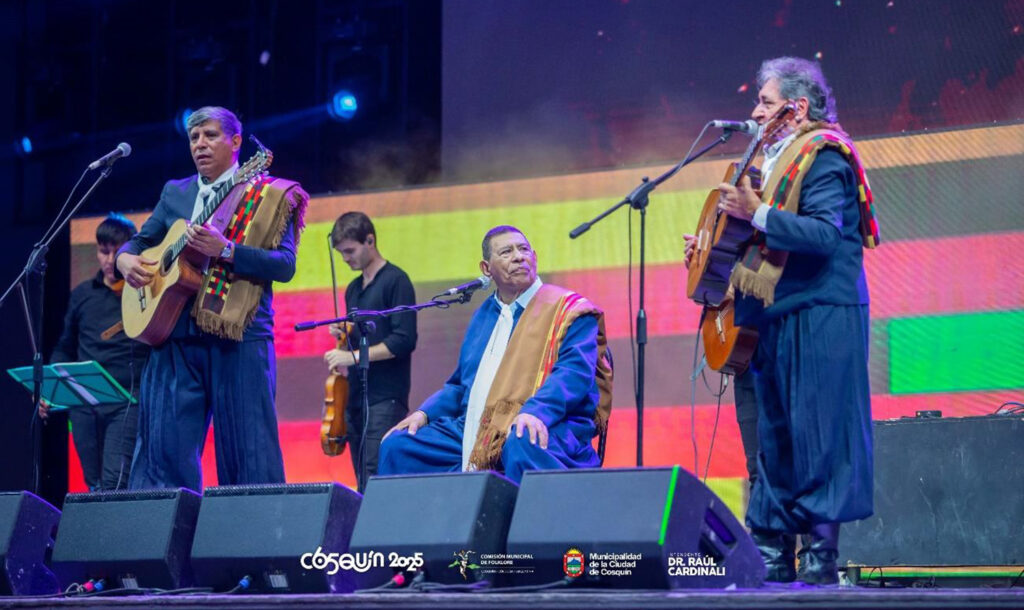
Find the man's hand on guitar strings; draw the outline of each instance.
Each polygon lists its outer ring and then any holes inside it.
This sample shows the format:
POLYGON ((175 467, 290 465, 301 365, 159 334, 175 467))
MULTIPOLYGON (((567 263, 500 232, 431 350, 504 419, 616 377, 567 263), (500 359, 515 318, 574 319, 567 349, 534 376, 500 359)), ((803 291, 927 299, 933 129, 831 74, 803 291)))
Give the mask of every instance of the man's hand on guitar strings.
POLYGON ((217 228, 208 223, 202 225, 190 224, 186 230, 187 240, 188 245, 192 248, 205 256, 214 257, 219 256, 224 247, 228 245, 229 241, 217 228))
POLYGON ((737 186, 722 182, 717 189, 722 193, 718 205, 719 209, 730 216, 743 220, 750 220, 762 202, 756 191, 752 188, 749 176, 744 175, 737 186))
POLYGON ((115 264, 117 268, 121 273, 128 285, 134 288, 138 288, 149 284, 153 277, 154 273, 152 269, 147 268, 157 264, 158 261, 147 258, 141 255, 135 255, 127 253, 123 253, 117 256, 115 264))

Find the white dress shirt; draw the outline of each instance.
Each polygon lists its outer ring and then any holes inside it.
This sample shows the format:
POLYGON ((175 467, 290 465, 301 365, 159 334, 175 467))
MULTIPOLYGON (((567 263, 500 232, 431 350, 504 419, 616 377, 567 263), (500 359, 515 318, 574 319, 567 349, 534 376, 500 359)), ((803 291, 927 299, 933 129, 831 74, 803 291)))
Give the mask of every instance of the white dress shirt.
POLYGON ((202 176, 197 175, 197 179, 199 186, 199 190, 196 197, 190 220, 195 221, 200 215, 205 205, 207 199, 213 192, 216 186, 229 180, 239 168, 239 164, 236 161, 232 166, 212 182, 206 183, 202 176))
POLYGON ((495 292, 493 297, 501 308, 499 316, 483 354, 469 395, 463 438, 462 470, 469 470, 469 458, 476 441, 481 419, 489 392, 508 345, 513 326, 515 314, 520 310, 524 310, 543 283, 538 277, 530 287, 525 291, 510 305, 503 303, 495 292))

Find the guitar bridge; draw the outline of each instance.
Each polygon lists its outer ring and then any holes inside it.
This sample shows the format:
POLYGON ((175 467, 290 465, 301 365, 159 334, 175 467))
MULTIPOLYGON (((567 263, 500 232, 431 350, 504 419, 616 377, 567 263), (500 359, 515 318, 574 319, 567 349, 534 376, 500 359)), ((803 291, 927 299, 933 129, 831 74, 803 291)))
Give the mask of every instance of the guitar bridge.
POLYGON ((699 251, 704 251, 708 249, 710 245, 711 235, 709 231, 705 228, 701 228, 698 235, 696 242, 696 249, 699 251))
POLYGON ((144 287, 137 288, 138 299, 140 308, 140 311, 145 311, 147 307, 147 299, 146 299, 144 287))

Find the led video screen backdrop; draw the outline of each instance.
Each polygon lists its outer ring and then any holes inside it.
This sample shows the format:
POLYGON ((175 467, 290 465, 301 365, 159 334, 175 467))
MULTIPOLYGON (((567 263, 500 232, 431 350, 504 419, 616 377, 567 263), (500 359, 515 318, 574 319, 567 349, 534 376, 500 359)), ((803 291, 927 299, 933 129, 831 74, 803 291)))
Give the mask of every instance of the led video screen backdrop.
POLYGON ((732 0, 723 3, 694 0, 446 0, 443 4, 443 174, 450 180, 488 180, 681 159, 703 124, 712 119, 746 119, 757 95, 756 71, 764 59, 787 55, 819 59, 836 97, 840 122, 855 138, 1022 119, 1024 111, 1024 4, 1015 0, 817 0, 732 0))
MULTIPOLYGON (((444 3, 444 171, 454 185, 313 198, 293 281, 275 287, 278 412, 289 482, 332 480, 355 484, 348 454, 330 459, 320 451, 319 432, 325 370, 321 357, 333 344, 325 329, 296 334, 294 323, 333 316, 326 234, 339 213, 361 209, 375 220, 382 255, 409 272, 420 301, 479 275, 480 237, 494 224, 521 226, 536 248, 542 279, 580 291, 603 307, 617 370, 606 466, 634 465, 636 424, 631 352, 627 213, 621 210, 575 241, 567 233, 622 198, 645 176, 657 176, 680 157, 709 119, 745 119, 757 90, 752 78, 761 59, 787 53, 820 58, 837 96, 840 120, 858 143, 875 195, 883 245, 864 254, 872 301, 871 374, 874 418, 883 420, 935 408, 948 417, 993 413, 1003 402, 1021 399, 1024 382, 1024 223, 1020 193, 1024 191, 1024 58, 1020 44, 1024 10, 1019 2, 728 2, 730 17, 716 3, 601 0, 591 2, 456 0, 444 3)), ((708 474, 710 486, 738 511, 746 469, 729 388, 717 409, 718 374, 691 385, 699 308, 686 299, 681 234, 693 231, 705 196, 747 143, 740 135, 727 146, 688 167, 656 191, 647 214, 647 310, 648 320, 644 464, 679 464, 703 476, 715 433, 708 474)), ((478 293, 471 304, 421 313, 410 403, 413 409, 451 374, 468 319, 484 295, 478 293)), ((74 283, 94 274, 93 235, 98 219, 81 219, 72 226, 74 283)), ((636 306, 639 219, 634 213, 632 305, 636 306)), ((206 484, 216 483, 212 449, 204 456, 206 484)), ((337 258, 339 290, 355 275, 337 258)))

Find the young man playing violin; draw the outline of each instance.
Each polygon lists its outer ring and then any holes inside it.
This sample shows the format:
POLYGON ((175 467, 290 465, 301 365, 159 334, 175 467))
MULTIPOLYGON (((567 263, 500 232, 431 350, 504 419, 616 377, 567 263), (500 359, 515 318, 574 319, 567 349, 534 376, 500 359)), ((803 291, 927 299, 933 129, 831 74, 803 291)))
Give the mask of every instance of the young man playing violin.
MULTIPOLYGON (((368 477, 376 475, 379 449, 383 435, 406 416, 411 382, 411 356, 417 342, 417 324, 415 312, 409 312, 375 320, 373 330, 367 335, 370 365, 367 371, 368 414, 364 412, 364 400, 357 366, 360 329, 349 326, 343 349, 333 349, 325 353, 324 358, 330 373, 343 373, 347 368, 349 379, 349 395, 345 412, 348 445, 360 492, 364 491, 368 477)), ((384 310, 400 305, 415 305, 414 287, 407 274, 380 254, 375 229, 369 217, 361 212, 353 211, 341 215, 336 221, 331 234, 332 244, 352 270, 362 272, 348 284, 345 294, 346 310, 384 310)), ((337 339, 343 333, 336 325, 330 330, 337 339)))

